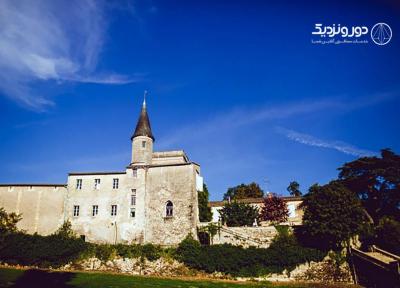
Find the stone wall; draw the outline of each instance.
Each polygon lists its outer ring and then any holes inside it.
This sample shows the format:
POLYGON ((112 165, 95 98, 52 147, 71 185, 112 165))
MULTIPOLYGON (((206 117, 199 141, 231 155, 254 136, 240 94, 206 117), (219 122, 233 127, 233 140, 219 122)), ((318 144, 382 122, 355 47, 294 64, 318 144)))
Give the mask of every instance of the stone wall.
POLYGON ((0 185, 0 207, 2 207, 9 213, 14 212, 22 215, 22 220, 17 225, 18 228, 32 234, 37 233, 43 235, 48 235, 56 231, 62 224, 64 220, 64 198, 66 197, 67 191, 65 186, 56 184, 54 185, 39 185, 34 184, 30 185, 0 185))
POLYGON ((148 168, 146 183, 146 207, 145 242, 163 245, 177 245, 190 233, 197 235, 196 230, 198 219, 198 204, 196 186, 196 173, 200 173, 198 165, 189 163, 178 165, 154 166, 148 168), (165 208, 167 201, 173 202, 173 217, 167 217, 165 208))
POLYGON ((223 244, 225 243, 235 245, 240 245, 244 247, 254 246, 256 247, 265 248, 269 247, 272 240, 277 234, 277 230, 273 226, 259 227, 226 227, 222 226, 219 232, 213 238, 213 244, 223 244))

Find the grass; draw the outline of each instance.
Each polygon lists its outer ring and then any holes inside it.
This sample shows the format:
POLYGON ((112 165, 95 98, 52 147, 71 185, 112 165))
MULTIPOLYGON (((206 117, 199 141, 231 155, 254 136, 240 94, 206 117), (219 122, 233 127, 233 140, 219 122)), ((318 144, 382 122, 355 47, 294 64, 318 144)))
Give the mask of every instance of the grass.
MULTIPOLYGON (((151 288, 156 288, 158 287, 169 288, 237 288, 262 287, 267 288, 271 287, 278 288, 300 288, 323 287, 329 287, 315 284, 311 285, 297 283, 291 284, 278 284, 254 282, 240 283, 234 283, 226 281, 194 280, 185 280, 162 278, 139 276, 133 276, 103 273, 66 272, 58 272, 42 270, 21 270, 6 268, 0 268, 0 288, 23 288, 27 287, 32 288, 44 288, 48 287, 57 288, 151 288)), ((337 286, 329 286, 332 287, 339 287, 337 286)))

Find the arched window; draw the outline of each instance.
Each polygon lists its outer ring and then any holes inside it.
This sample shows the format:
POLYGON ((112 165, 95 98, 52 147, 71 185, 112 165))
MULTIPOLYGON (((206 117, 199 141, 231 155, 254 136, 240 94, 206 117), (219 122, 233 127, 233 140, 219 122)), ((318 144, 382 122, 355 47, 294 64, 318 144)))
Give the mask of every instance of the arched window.
POLYGON ((173 203, 171 201, 167 201, 166 206, 166 217, 172 217, 173 215, 173 203))

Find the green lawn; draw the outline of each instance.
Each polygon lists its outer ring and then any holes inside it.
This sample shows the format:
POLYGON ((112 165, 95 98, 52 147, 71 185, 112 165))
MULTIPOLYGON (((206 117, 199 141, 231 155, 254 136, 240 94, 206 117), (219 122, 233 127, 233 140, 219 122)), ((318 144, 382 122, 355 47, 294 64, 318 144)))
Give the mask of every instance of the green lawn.
POLYGON ((168 288, 221 288, 242 288, 255 287, 294 288, 327 287, 327 286, 299 284, 281 284, 259 283, 247 283, 245 284, 220 281, 207 281, 167 279, 163 278, 147 277, 120 275, 103 273, 61 272, 52 272, 40 270, 20 270, 5 268, 0 268, 0 287, 25 288, 43 288, 47 287, 58 288, 122 288, 155 288, 159 287, 168 288))

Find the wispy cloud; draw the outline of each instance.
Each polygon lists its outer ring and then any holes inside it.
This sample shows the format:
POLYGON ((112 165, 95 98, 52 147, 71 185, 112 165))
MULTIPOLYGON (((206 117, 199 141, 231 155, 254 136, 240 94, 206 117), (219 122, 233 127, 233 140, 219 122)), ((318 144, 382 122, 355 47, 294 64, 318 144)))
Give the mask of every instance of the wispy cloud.
POLYGON ((73 82, 79 82, 105 84, 125 84, 137 81, 141 79, 137 75, 129 76, 120 75, 115 73, 107 74, 96 71, 97 64, 104 42, 107 23, 103 1, 82 0, 60 1, 48 1, 44 0, 34 1, 19 1, 5 0, 0 2, 0 90, 3 94, 27 107, 36 110, 42 110, 54 103, 45 96, 39 93, 34 88, 34 84, 40 81, 73 82))
POLYGON ((315 137, 311 135, 302 133, 292 130, 281 127, 276 127, 276 131, 281 134, 285 136, 289 139, 299 143, 311 146, 332 149, 336 150, 345 154, 351 155, 359 157, 370 156, 375 156, 379 154, 369 150, 361 149, 352 145, 341 141, 333 140, 323 140, 315 137))
POLYGON ((182 127, 173 133, 169 133, 167 138, 161 139, 158 145, 161 149, 170 148, 186 139, 199 139, 222 131, 226 131, 238 128, 244 126, 248 126, 265 121, 288 119, 292 117, 312 114, 312 113, 324 111, 345 112, 377 104, 394 98, 398 94, 391 92, 385 92, 369 95, 364 97, 354 98, 336 97, 317 99, 312 99, 278 105, 267 105, 263 107, 255 109, 247 108, 239 108, 223 113, 221 113, 208 119, 202 119, 201 122, 182 127))

